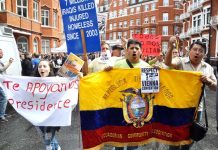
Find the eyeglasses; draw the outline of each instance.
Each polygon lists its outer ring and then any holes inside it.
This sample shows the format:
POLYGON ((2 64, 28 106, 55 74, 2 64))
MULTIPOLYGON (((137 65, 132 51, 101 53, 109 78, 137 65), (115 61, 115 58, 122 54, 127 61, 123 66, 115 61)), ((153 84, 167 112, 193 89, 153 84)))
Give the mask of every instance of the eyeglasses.
POLYGON ((108 50, 110 48, 104 47, 102 47, 102 50, 108 50))

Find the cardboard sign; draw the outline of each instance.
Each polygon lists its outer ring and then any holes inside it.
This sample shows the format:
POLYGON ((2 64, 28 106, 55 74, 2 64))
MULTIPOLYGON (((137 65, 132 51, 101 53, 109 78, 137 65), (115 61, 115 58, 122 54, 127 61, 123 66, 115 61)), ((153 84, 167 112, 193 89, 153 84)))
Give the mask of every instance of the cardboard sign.
POLYGON ((58 75, 59 75, 63 77, 74 77, 79 74, 82 67, 84 63, 84 61, 77 56, 72 53, 67 57, 67 58, 63 65, 61 67, 58 71, 58 75))
POLYGON ((0 76, 0 86, 4 91, 7 97, 8 101, 13 107, 17 112, 29 121, 34 125, 39 126, 67 126, 71 125, 71 119, 72 109, 76 106, 78 99, 78 78, 70 78, 72 79, 57 77, 44 77, 46 78, 38 77, 31 77, 9 76, 0 76))
POLYGON ((65 33, 68 50, 68 54, 69 53, 71 52, 75 54, 79 54, 83 53, 82 40, 81 34, 80 30, 83 29, 85 37, 87 52, 91 52, 100 51, 100 42, 97 17, 96 11, 95 2, 94 0, 84 1, 86 0, 79 1, 65 0, 61 0, 60 3, 61 8, 64 27, 64 31, 65 33))
POLYGON ((160 35, 158 36, 150 34, 133 34, 133 38, 141 42, 142 44, 142 54, 146 56, 159 56, 161 51, 161 37, 160 35))

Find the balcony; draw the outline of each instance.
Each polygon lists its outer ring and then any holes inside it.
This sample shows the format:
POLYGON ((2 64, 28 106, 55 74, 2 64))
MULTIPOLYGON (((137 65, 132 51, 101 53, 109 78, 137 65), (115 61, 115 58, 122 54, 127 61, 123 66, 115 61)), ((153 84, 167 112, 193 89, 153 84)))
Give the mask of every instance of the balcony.
POLYGON ((189 29, 187 32, 184 32, 180 34, 179 38, 182 39, 189 38, 191 36, 190 31, 189 29))
POLYGON ((190 17, 190 13, 187 12, 180 15, 180 20, 182 20, 186 19, 190 17))
POLYGON ((201 8, 202 6, 202 0, 201 2, 197 2, 192 4, 188 7, 188 12, 192 12, 201 8))
POLYGON ((193 27, 191 28, 190 33, 191 35, 196 34, 197 34, 201 33, 202 27, 200 26, 196 27, 193 27))
POLYGON ((181 39, 185 39, 186 35, 185 31, 184 33, 183 31, 181 34, 180 32, 179 38, 181 39))
POLYGON ((211 17, 211 22, 210 22, 212 26, 218 25, 218 15, 216 16, 211 17))

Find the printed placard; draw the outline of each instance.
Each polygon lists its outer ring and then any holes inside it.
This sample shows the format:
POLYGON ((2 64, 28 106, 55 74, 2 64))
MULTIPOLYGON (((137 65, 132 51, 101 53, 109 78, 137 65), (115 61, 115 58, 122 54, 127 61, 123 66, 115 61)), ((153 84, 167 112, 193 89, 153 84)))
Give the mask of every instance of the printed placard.
POLYGON ((60 3, 63 21, 64 26, 64 30, 68 49, 68 53, 72 52, 75 54, 79 54, 83 53, 82 41, 81 34, 80 30, 83 29, 85 37, 87 52, 93 52, 100 51, 100 41, 98 25, 96 9, 95 2, 94 0, 83 0, 79 1, 71 0, 61 0, 60 3))
POLYGON ((141 68, 141 92, 144 93, 155 93, 159 92, 160 81, 159 76, 159 70, 155 68, 141 68))

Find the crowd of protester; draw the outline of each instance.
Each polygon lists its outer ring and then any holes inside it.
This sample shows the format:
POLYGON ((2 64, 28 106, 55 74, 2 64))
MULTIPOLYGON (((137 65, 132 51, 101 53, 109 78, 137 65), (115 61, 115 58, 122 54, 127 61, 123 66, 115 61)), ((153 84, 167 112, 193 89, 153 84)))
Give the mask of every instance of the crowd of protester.
MULTIPOLYGON (((217 86, 217 81, 212 68, 209 64, 204 61, 204 57, 206 53, 206 48, 204 44, 199 41, 192 43, 189 50, 188 57, 184 57, 179 55, 179 50, 174 47, 174 43, 176 43, 176 37, 171 37, 169 43, 169 50, 165 53, 161 51, 159 56, 146 56, 142 55, 142 47, 140 42, 136 40, 132 39, 123 42, 127 43, 118 44, 111 46, 105 42, 101 42, 101 53, 91 53, 85 56, 80 56, 85 62, 85 66, 81 69, 84 75, 100 71, 109 71, 114 68, 131 68, 154 67, 168 69, 186 70, 193 71, 200 71, 204 73, 201 77, 201 81, 207 85, 210 89, 215 91, 217 86)), ((67 53, 42 54, 40 55, 35 53, 31 54, 27 52, 23 53, 20 53, 22 72, 22 76, 34 76, 38 69, 39 64, 41 59, 50 62, 51 66, 56 76, 58 71, 65 61, 67 57, 67 53)), ((0 103, 0 117, 2 123, 8 121, 5 113, 6 105, 6 98, 2 89, 0 89, 1 98, 0 103)), ((0 62, 0 73, 3 75, 8 66, 9 67, 13 60, 9 60, 8 64, 4 64, 0 62)), ((184 146, 169 147, 170 150, 190 149, 191 145, 186 145, 184 149, 184 146)), ((202 115, 202 110, 199 110, 199 119, 202 115)), ((129 149, 136 149, 139 147, 129 147, 129 149)), ((124 148, 117 147, 115 149, 122 149, 124 148)), ((0 59, 2 58, 0 48, 0 59)), ((201 121, 201 119, 198 120, 201 121)))

